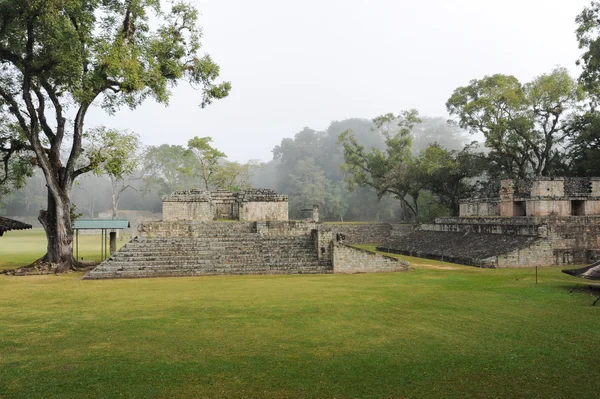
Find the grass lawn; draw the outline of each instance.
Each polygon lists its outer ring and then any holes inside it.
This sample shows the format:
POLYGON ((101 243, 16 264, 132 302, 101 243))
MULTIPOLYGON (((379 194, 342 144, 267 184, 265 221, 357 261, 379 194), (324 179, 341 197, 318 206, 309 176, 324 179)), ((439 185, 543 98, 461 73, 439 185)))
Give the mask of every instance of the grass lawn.
MULTIPOLYGON (((46 253, 46 247, 47 243, 44 231, 41 227, 29 230, 13 231, 6 232, 0 239, 0 270, 12 269, 29 264, 38 259, 46 253)), ((101 256, 101 235, 80 234, 79 253, 79 259, 99 261, 101 256)), ((117 243, 118 248, 123 245, 128 241, 119 239, 117 243)))
MULTIPOLYGON (((587 292, 568 293, 577 280, 561 274, 559 268, 542 268, 539 285, 535 285, 534 269, 493 270, 472 268, 427 260, 413 260, 413 270, 403 273, 344 275, 246 276, 93 281, 80 281, 81 275, 14 277, 0 275, 0 398, 460 398, 599 398, 600 364, 600 307, 590 307, 594 298, 587 292)), ((7 236, 0 238, 0 266, 10 251, 4 246, 7 236)))

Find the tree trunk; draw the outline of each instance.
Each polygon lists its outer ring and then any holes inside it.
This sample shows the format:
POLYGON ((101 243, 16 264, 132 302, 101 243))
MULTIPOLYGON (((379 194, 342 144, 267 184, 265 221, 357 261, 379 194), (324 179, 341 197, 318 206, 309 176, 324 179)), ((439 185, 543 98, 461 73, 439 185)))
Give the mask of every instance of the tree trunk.
POLYGON ((120 193, 119 195, 116 191, 116 187, 114 183, 113 185, 112 194, 112 219, 116 219, 117 215, 119 198, 120 193))
POLYGON ((56 264, 55 273, 62 273, 72 269, 76 269, 78 262, 74 258, 72 252, 73 236, 73 232, 71 224, 70 208, 71 204, 69 199, 56 201, 52 195, 48 192, 48 209, 40 212, 38 219, 42 225, 46 233, 48 243, 46 255, 40 261, 56 264))

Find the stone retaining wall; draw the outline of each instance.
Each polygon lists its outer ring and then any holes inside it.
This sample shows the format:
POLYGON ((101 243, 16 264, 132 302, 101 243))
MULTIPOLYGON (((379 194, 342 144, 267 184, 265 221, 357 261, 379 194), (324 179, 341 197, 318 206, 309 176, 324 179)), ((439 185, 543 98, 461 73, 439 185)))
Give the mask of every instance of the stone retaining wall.
POLYGON ((331 230, 335 236, 339 233, 345 235, 344 243, 349 244, 379 244, 384 242, 391 237, 399 237, 408 234, 414 229, 414 225, 381 223, 358 223, 354 224, 348 223, 341 224, 329 223, 324 225, 331 230))
POLYGON ((350 274, 359 273, 386 272, 397 272, 409 270, 409 263, 393 257, 377 254, 370 251, 360 249, 344 245, 336 244, 333 247, 333 273, 340 273, 350 274))

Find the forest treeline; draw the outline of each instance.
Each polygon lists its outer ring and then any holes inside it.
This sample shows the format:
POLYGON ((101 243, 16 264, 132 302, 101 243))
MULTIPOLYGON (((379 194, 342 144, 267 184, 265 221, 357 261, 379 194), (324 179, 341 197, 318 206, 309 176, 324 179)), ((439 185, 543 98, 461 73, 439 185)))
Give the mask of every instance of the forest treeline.
MULTIPOLYGON (((225 154, 212 147, 209 140, 191 139, 187 146, 165 144, 143 148, 141 143, 136 143, 127 159, 135 165, 128 174, 117 180, 104 170, 81 177, 73 188, 72 199, 78 213, 88 218, 98 217, 99 213, 111 213, 118 210, 138 210, 156 213, 161 212, 161 197, 177 190, 200 189, 226 189, 235 191, 250 187, 274 189, 289 196, 290 218, 298 219, 309 216, 303 210, 319 204, 321 215, 327 220, 380 220, 401 221, 411 217, 401 203, 390 194, 378 198, 375 188, 355 186, 348 180, 349 172, 344 170, 344 150, 339 138, 342 133, 351 131, 365 147, 385 150, 385 137, 376 129, 373 120, 354 118, 334 122, 324 131, 305 128, 290 138, 285 138, 273 150, 273 159, 268 162, 251 161, 243 164, 226 160, 225 154), (213 160, 212 175, 207 179, 203 172, 212 170, 209 160, 213 160), (196 147, 204 145, 204 154, 196 147)), ((448 123, 444 118, 425 118, 413 129, 412 152, 417 155, 434 143, 450 150, 461 150, 471 138, 461 129, 448 123)), ((7 215, 35 217, 44 206, 47 196, 44 176, 38 172, 28 179, 24 187, 14 191, 4 199, 3 210, 7 215)), ((446 208, 438 204, 435 197, 428 192, 420 197, 421 218, 426 219, 449 212, 446 208)))
MULTIPOLYGON (((250 187, 271 188, 289 196, 290 218, 304 218, 306 209, 318 204, 324 220, 427 221, 441 215, 457 215, 461 197, 495 195, 501 178, 527 178, 537 176, 600 176, 600 38, 598 34, 600 3, 595 1, 576 17, 576 36, 582 53, 577 62, 582 71, 579 77, 571 76, 566 68, 557 67, 526 82, 501 73, 474 79, 450 93, 446 105, 450 118, 423 117, 415 110, 403 110, 366 119, 356 118, 333 122, 323 132, 307 127, 281 141, 272 151, 272 161, 239 163, 228 160, 226 154, 212 145, 212 137, 191 137, 186 146, 169 144, 145 147, 136 133, 101 127, 85 129, 85 113, 96 100, 110 113, 123 105, 133 109, 150 96, 160 103, 167 103, 171 93, 168 89, 184 78, 198 84, 202 93, 201 107, 227 96, 232 86, 219 80, 219 67, 207 56, 197 58, 201 36, 196 24, 197 10, 190 6, 173 6, 165 23, 153 37, 145 30, 123 30, 114 23, 125 9, 98 4, 96 9, 63 10, 45 3, 1 8, 6 17, 0 31, 0 59, 6 67, 0 85, 0 212, 10 215, 38 217, 49 237, 49 258, 69 266, 72 256, 68 249, 72 241, 71 220, 79 215, 95 217, 104 211, 115 217, 120 209, 160 212, 162 195, 184 189, 214 189, 239 190, 250 187), (135 43, 150 43, 150 36, 154 42, 141 52, 135 43), (19 39, 25 34, 31 35, 32 46, 19 39), (186 37, 182 36, 179 20, 185 21, 186 37), (78 29, 77 19, 86 29, 78 29)), ((144 12, 139 14, 141 24, 149 18, 144 12)))

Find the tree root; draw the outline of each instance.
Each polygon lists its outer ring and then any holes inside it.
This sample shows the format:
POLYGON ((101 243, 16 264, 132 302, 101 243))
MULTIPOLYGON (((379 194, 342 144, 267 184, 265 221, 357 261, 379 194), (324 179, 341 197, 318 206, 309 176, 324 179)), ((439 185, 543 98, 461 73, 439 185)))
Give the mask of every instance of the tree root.
POLYGON ((59 275, 74 272, 83 272, 91 270, 95 265, 86 264, 79 262, 73 258, 70 262, 68 261, 62 264, 48 262, 45 256, 30 264, 19 268, 0 271, 0 274, 4 274, 14 276, 48 275, 54 274, 59 275))

